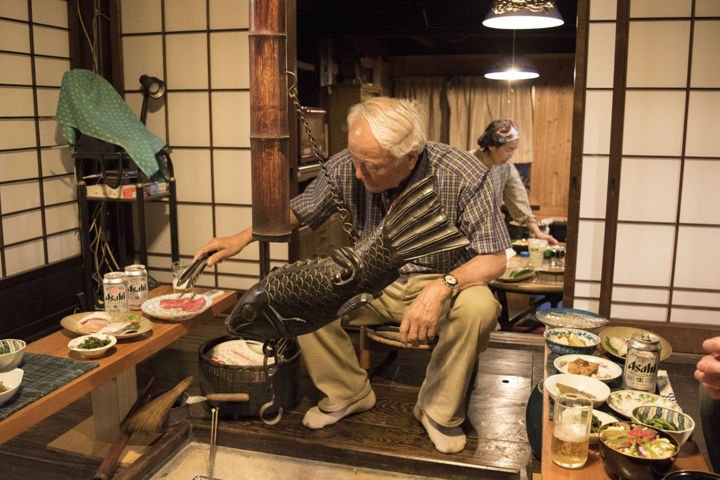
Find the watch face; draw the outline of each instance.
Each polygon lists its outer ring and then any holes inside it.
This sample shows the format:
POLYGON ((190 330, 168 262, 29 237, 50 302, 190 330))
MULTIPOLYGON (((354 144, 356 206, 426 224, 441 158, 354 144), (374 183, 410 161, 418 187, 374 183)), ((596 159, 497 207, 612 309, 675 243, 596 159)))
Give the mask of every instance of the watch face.
POLYGON ((445 275, 444 278, 445 282, 450 286, 455 286, 458 284, 458 280, 452 275, 445 275))

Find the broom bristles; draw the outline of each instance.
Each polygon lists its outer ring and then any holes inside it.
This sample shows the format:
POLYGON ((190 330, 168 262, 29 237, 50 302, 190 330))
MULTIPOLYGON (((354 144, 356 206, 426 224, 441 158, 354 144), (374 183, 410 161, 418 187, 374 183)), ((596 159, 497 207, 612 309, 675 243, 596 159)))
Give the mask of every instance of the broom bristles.
POLYGON ((189 376, 184 379, 171 389, 155 398, 139 409, 137 413, 128 419, 126 429, 130 434, 138 432, 145 433, 152 433, 160 431, 170 409, 177 399, 191 384, 193 377, 189 376))

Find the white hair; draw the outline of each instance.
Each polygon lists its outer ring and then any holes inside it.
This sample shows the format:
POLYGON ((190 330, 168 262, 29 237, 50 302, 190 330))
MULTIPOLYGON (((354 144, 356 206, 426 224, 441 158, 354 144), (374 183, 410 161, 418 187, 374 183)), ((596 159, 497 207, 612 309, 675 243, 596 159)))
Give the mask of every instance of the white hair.
POLYGON ((384 97, 376 97, 353 106, 349 111, 347 117, 348 126, 352 125, 356 119, 361 118, 367 122, 375 138, 381 147, 389 151, 392 156, 399 159, 415 150, 419 154, 425 147, 426 140, 425 123, 425 114, 422 108, 415 100, 384 97))

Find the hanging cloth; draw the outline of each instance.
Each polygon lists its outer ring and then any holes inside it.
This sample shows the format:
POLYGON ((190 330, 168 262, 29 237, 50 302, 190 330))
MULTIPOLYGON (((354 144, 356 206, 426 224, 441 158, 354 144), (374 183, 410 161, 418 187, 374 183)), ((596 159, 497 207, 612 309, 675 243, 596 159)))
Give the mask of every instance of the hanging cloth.
POLYGON ((156 156, 166 145, 165 141, 151 133, 135 115, 113 87, 102 77, 88 70, 82 69, 72 69, 63 75, 56 116, 62 127, 62 134, 71 145, 75 145, 77 138, 76 129, 85 135, 122 147, 133 161, 148 178, 153 177, 160 169, 156 156))

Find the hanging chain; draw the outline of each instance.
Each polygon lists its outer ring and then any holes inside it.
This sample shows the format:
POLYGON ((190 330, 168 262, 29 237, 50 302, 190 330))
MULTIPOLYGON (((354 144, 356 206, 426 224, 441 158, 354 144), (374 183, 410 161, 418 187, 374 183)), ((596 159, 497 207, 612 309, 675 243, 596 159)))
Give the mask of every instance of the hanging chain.
POLYGON ((321 168, 325 179, 332 195, 332 199, 343 222, 343 229, 349 236, 353 244, 360 238, 351 221, 349 212, 343 203, 337 183, 332 178, 328 172, 326 165, 327 160, 323 155, 312 133, 308 122, 303 112, 298 96, 296 76, 293 72, 287 71, 287 75, 292 78, 288 87, 288 95, 292 100, 298 115, 302 122, 304 131, 310 141, 313 153, 321 168))

